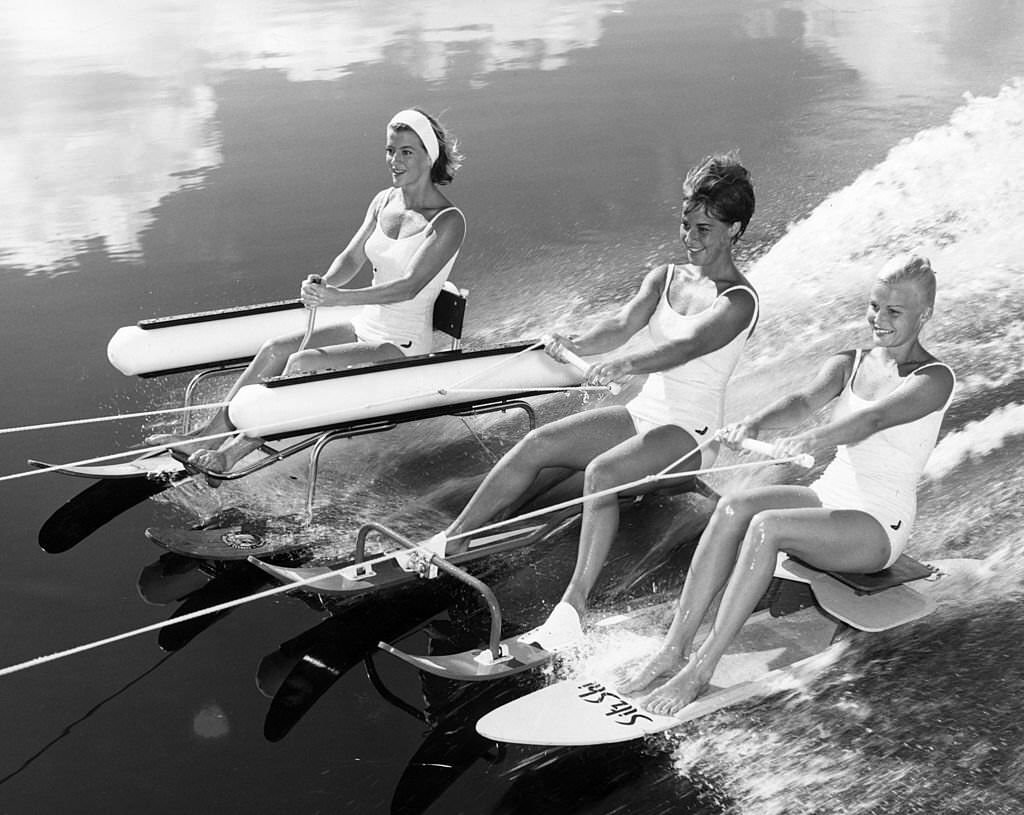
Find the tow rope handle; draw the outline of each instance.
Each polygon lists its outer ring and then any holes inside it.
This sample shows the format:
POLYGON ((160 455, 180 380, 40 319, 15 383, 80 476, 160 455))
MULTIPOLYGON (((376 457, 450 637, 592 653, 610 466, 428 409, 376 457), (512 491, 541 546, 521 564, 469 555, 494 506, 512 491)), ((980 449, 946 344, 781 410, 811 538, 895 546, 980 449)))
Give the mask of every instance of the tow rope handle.
MULTIPOLYGON (((561 353, 567 363, 578 370, 581 374, 585 374, 591 365, 583 359, 583 358, 571 351, 563 348, 561 353)), ((621 384, 614 382, 610 382, 607 386, 611 394, 617 395, 621 392, 622 388, 621 384)))
MULTIPOLYGON (((744 438, 740 444, 743 449, 768 457, 776 457, 776 452, 775 445, 770 443, 749 438, 744 438)), ((815 463, 814 457, 810 454, 807 453, 789 457, 795 464, 809 470, 815 463)))
MULTIPOLYGON (((296 353, 304 351, 312 335, 315 325, 317 307, 312 307, 308 309, 307 324, 306 330, 296 353)), ((310 281, 319 284, 323 284, 323 277, 320 275, 310 275, 310 281)))

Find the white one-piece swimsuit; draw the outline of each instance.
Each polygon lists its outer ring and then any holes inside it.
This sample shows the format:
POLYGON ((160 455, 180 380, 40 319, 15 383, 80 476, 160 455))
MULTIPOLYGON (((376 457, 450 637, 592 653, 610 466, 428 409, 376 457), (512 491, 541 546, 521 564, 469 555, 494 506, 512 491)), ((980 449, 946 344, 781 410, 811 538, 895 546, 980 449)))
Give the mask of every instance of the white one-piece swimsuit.
MULTIPOLYGON (((816 481, 810 485, 825 507, 835 509, 855 509, 868 513, 880 523, 890 539, 891 551, 886 567, 898 559, 907 542, 916 516, 918 480, 936 443, 941 422, 952 398, 953 393, 942 407, 916 420, 884 429, 859 442, 838 446, 835 458, 816 481)), ((832 422, 841 419, 873 402, 854 393, 853 385, 863 357, 859 349, 855 355, 853 371, 833 407, 832 422)), ((949 367, 943 363, 933 362, 921 366, 905 378, 897 388, 926 368, 933 366, 949 367)))
MULTIPOLYGON (((439 272, 411 299, 394 303, 365 305, 357 313, 352 322, 357 338, 365 342, 391 342, 408 356, 430 353, 433 347, 432 320, 434 303, 458 256, 457 250, 439 272)), ((442 214, 453 210, 462 214, 456 207, 450 206, 438 212, 422 230, 412 235, 396 238, 387 237, 380 225, 379 212, 375 229, 364 245, 364 250, 373 267, 372 285, 382 285, 408 276, 410 263, 431 232, 436 221, 442 214)), ((385 197, 381 210, 387 202, 385 197)))
MULTIPOLYGON (((726 387, 758 318, 759 302, 756 292, 747 285, 735 285, 718 294, 713 303, 731 291, 745 291, 753 298, 755 308, 749 325, 724 346, 673 368, 650 374, 639 394, 625 406, 639 434, 663 425, 677 425, 691 435, 698 443, 711 438, 721 426, 724 418, 726 387)), ((664 344, 686 335, 691 324, 704 313, 682 314, 673 309, 668 299, 668 291, 677 267, 673 265, 667 269, 665 285, 657 306, 647 325, 647 343, 652 346, 664 344)), ((718 452, 705 447, 702 451, 701 468, 710 467, 718 452)))

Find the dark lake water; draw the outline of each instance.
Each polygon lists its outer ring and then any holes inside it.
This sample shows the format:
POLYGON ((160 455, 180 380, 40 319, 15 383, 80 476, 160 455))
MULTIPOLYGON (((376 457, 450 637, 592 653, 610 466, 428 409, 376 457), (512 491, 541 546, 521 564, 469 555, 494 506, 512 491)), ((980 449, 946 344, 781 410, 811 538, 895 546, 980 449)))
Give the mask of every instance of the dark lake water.
MULTIPOLYGON (((385 122, 412 103, 440 113, 460 137, 467 160, 449 193, 469 217, 468 239, 452 278, 471 291, 465 346, 481 347, 575 325, 628 297, 649 265, 677 258, 678 191, 686 169, 709 152, 737 149, 756 180, 759 207, 740 254, 763 298, 761 328, 730 393, 729 414, 736 417, 812 371, 825 352, 861 343, 864 286, 890 251, 920 248, 939 271, 939 305, 925 342, 958 370, 959 388, 923 486, 913 555, 984 558, 988 571, 927 622, 855 643, 847 661, 801 691, 644 744, 567 752, 495 746, 472 731, 478 716, 545 678, 469 686, 424 679, 371 646, 435 620, 406 643, 416 649, 480 630, 473 601, 446 585, 425 584, 384 602, 325 608, 312 596, 277 596, 198 623, 165 629, 0 678, 0 812, 503 813, 1018 813, 1024 810, 1022 448, 1024 444, 1024 283, 1024 5, 986 0, 869 2, 632 0, 358 2, 15 0, 0 7, 0 355, 7 382, 0 395, 3 428, 171 407, 185 381, 128 379, 107 364, 105 345, 116 328, 147 317, 293 297, 302 276, 323 270, 360 222, 370 197, 388 183, 382 152, 385 122)), ((305 466, 294 460, 215 491, 197 486, 149 497, 52 474, 25 476, 27 458, 66 462, 126 449, 172 421, 163 417, 0 435, 2 667, 150 624, 266 586, 250 568, 210 569, 167 557, 142 534, 148 525, 187 525, 231 512, 284 520, 305 500, 305 466)), ((442 525, 523 427, 514 420, 471 420, 451 419, 337 445, 326 460, 316 519, 341 554, 361 522, 377 518, 420 533, 442 525)), ((678 499, 660 499, 628 516, 596 605, 605 612, 677 586, 687 529, 678 499), (665 552, 654 568, 640 551, 665 552)), ((490 576, 512 626, 533 626, 557 597, 572 564, 572 532, 546 549, 503 560, 490 576)), ((580 407, 575 396, 540 399, 542 419, 580 407)))

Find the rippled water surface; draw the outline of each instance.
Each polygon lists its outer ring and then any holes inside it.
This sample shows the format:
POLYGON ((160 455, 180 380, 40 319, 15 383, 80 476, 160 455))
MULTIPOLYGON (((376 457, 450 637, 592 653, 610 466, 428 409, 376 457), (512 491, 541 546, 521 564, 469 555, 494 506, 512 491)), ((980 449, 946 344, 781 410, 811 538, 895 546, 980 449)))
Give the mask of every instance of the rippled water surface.
MULTIPOLYGON (((824 352, 865 342, 861 316, 864 285, 890 251, 920 248, 939 270, 939 304, 925 343, 958 371, 959 388, 925 479, 911 552, 921 558, 975 557, 975 573, 950 585, 936 615, 883 635, 853 638, 841 659, 806 686, 644 743, 576 751, 499 747, 474 735, 475 719, 548 676, 463 686, 421 677, 372 647, 417 629, 408 648, 463 646, 487 626, 473 599, 440 582, 344 609, 307 597, 277 597, 0 677, 0 812, 780 813, 1017 813, 1024 811, 1022 486, 1024 164, 1024 10, 1017 2, 692 2, 688 0, 524 0, 513 3, 184 0, 132 3, 13 0, 0 7, 0 318, 6 387, 0 391, 0 425, 6 428, 174 406, 185 381, 128 379, 107 364, 104 346, 116 328, 147 317, 293 297, 299 278, 324 269, 358 224, 372 195, 387 184, 381 140, 390 114, 413 103, 441 113, 460 138, 467 162, 449 192, 469 217, 469 236, 453 278, 471 291, 465 345, 476 348, 573 326, 623 300, 649 265, 675 258, 680 181, 687 168, 710 151, 737 149, 757 182, 758 210, 740 254, 762 296, 763 320, 730 394, 729 415, 740 415, 813 371, 824 352)), ((291 535, 305 498, 305 466, 295 459, 215 491, 198 484, 149 496, 136 485, 98 486, 51 474, 24 476, 27 458, 66 462, 126 449, 173 419, 157 417, 0 435, 4 535, 0 626, 6 666, 164 620, 266 587, 252 568, 212 569, 161 554, 142 530, 240 515, 291 535)), ((449 520, 489 465, 524 429, 520 417, 445 419, 336 445, 326 459, 312 529, 321 557, 349 552, 358 524, 374 518, 420 534, 449 520)), ((672 595, 696 525, 683 498, 661 498, 628 515, 597 600, 602 613, 672 595)), ((486 572, 514 629, 536 624, 569 576, 574 530, 543 550, 506 557, 486 572)), ((541 421, 581 407, 576 396, 539 400, 541 421)), ((711 480, 721 490, 742 482, 724 474, 711 480)), ((656 637, 659 619, 630 637, 656 637)))

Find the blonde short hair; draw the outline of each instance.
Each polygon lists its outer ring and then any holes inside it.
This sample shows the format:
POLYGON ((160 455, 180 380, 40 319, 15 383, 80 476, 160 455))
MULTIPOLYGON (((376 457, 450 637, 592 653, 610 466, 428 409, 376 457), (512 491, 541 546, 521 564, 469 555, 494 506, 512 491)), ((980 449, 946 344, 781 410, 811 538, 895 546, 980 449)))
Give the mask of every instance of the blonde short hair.
POLYGON ((933 307, 936 293, 936 276, 929 260, 922 256, 915 254, 905 254, 893 258, 886 263, 879 272, 877 280, 887 284, 894 284, 906 281, 913 282, 919 286, 928 307, 933 307))

